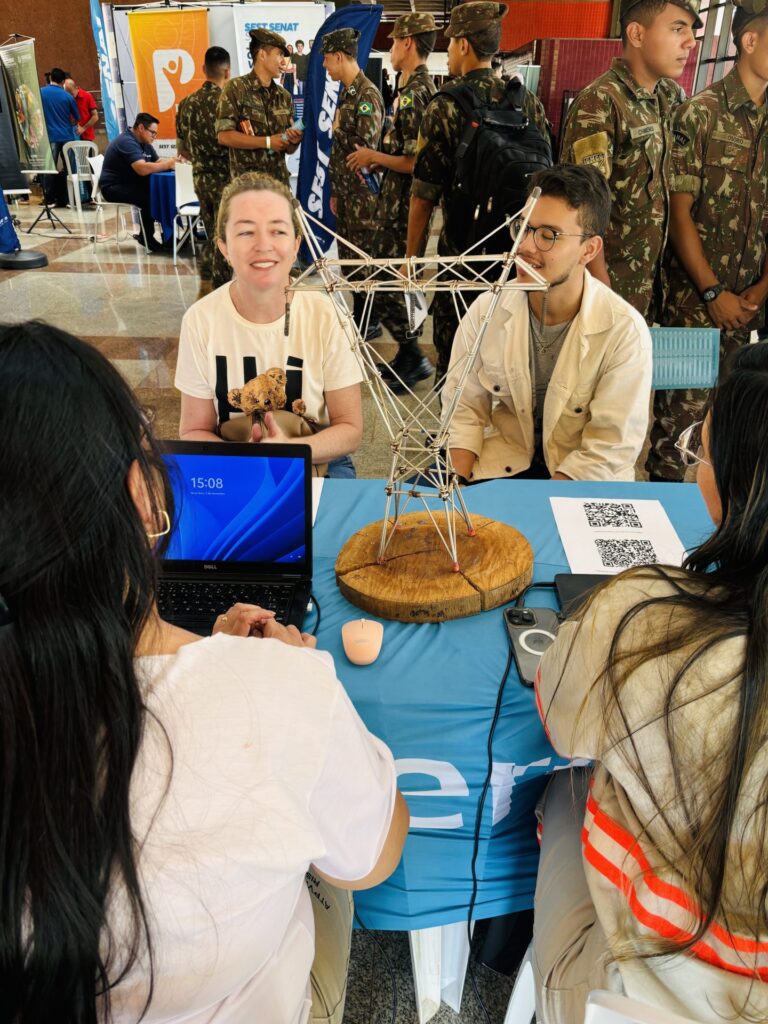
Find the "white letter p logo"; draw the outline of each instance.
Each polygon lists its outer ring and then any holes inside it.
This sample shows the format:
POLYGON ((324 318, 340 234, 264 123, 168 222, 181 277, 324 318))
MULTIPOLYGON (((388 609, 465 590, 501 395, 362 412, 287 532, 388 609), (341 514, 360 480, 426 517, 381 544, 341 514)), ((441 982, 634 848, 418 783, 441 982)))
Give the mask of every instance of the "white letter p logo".
POLYGON ((155 51, 153 55, 153 64, 159 112, 163 112, 172 108, 176 100, 176 87, 190 81, 194 74, 194 59, 187 51, 180 49, 165 49, 155 51))

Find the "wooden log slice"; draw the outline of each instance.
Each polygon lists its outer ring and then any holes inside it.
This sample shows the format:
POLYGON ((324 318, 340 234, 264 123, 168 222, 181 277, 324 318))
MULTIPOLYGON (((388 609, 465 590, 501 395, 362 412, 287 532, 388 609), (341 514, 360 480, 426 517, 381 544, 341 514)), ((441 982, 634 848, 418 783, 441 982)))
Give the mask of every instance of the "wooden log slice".
MULTIPOLYGON (((377 562, 382 526, 382 521, 371 523, 350 537, 339 553, 335 567, 337 583, 342 593, 352 604, 378 617, 406 622, 439 622, 471 615, 509 602, 532 581, 533 551, 527 539, 513 527, 478 515, 471 516, 476 536, 468 537, 463 520, 456 518, 459 571, 453 571, 449 556, 428 514, 423 511, 402 515, 397 531, 389 543, 383 564, 377 562)), ((445 512, 435 512, 433 517, 445 536, 445 512)))

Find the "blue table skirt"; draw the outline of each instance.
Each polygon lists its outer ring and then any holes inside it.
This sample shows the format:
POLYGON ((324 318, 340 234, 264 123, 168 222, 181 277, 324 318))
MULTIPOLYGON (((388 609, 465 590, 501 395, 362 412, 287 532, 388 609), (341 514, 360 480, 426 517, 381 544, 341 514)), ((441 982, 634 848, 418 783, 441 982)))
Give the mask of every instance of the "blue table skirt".
MULTIPOLYGON (((442 624, 405 624, 384 620, 384 643, 378 660, 367 668, 350 665, 342 650, 340 631, 345 621, 364 615, 341 596, 335 584, 334 565, 339 549, 352 533, 384 515, 384 484, 380 481, 325 481, 314 533, 314 589, 323 610, 318 644, 334 656, 337 672, 367 727, 389 745, 398 763, 399 783, 411 810, 411 828, 400 867, 386 883, 354 897, 365 926, 377 929, 408 930, 456 922, 466 918, 471 891, 471 859, 478 801, 488 768, 487 738, 508 651, 501 609, 442 624)), ((478 920, 532 907, 538 859, 534 809, 550 773, 565 763, 554 754, 539 722, 532 691, 520 685, 513 663, 493 744, 493 775, 483 814, 477 872, 480 881, 475 910, 478 920)), ((689 484, 669 485, 520 481, 496 481, 464 490, 469 510, 511 524, 525 534, 535 550, 534 580, 543 581, 569 570, 549 504, 549 496, 660 498, 684 544, 695 547, 712 531, 698 488, 689 484)), ((554 597, 540 590, 529 603, 554 605, 554 597)))
POLYGON ((150 183, 150 207, 153 218, 161 224, 164 242, 168 242, 172 240, 174 228, 174 219, 176 212, 176 201, 175 174, 172 170, 149 175, 150 183))

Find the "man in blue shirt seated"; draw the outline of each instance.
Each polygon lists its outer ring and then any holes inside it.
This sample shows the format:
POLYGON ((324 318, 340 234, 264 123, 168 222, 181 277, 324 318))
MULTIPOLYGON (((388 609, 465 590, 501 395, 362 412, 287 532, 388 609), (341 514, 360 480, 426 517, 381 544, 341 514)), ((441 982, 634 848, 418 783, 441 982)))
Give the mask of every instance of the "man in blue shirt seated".
POLYGON ((132 128, 127 129, 111 142, 106 151, 99 181, 101 191, 106 201, 131 204, 139 209, 148 245, 151 251, 161 251, 164 247, 154 237, 154 220, 150 208, 150 195, 149 174, 172 170, 175 166, 175 158, 160 160, 152 144, 157 135, 158 119, 149 113, 139 113, 132 128))
MULTIPOLYGON (((54 164, 57 169, 64 144, 78 139, 81 132, 79 124, 80 114, 74 99, 64 87, 65 80, 69 77, 68 73, 59 68, 53 68, 50 73, 50 83, 41 89, 43 112, 54 164)), ((40 177, 46 202, 52 205, 57 202, 57 179, 51 174, 41 174, 40 177)), ((56 205, 66 206, 66 202, 60 202, 56 205)))

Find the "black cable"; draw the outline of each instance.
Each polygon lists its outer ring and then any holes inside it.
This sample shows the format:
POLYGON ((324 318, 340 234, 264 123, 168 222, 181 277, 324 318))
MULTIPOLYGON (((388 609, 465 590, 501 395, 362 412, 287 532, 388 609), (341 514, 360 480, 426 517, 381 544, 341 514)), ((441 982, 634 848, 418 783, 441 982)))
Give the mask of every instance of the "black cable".
POLYGON ((311 631, 311 636, 316 636, 318 631, 321 620, 321 611, 320 604, 317 598, 314 594, 310 594, 310 605, 314 604, 316 611, 316 620, 313 628, 311 631))
POLYGON ((391 1024, 395 1024, 396 1020, 398 1003, 396 974, 395 969, 383 945, 373 932, 368 929, 362 921, 356 908, 354 914, 354 918, 363 932, 371 938, 380 951, 386 963, 390 976, 392 991, 392 1001, 391 1024))
POLYGON ((518 595, 515 601, 515 607, 523 607, 526 597, 531 590, 538 589, 556 589, 556 583, 553 581, 544 581, 540 582, 533 582, 518 595))
POLYGON ((513 660, 513 651, 511 643, 508 638, 508 658, 499 686, 496 704, 489 731, 487 743, 488 759, 488 767, 485 780, 478 803, 476 818, 471 865, 472 883, 472 890, 467 919, 467 930, 469 949, 468 968, 473 988, 487 1023, 491 1024, 491 1019, 478 988, 471 956, 472 936, 471 932, 472 916, 477 895, 478 887, 476 864, 479 851, 480 831, 484 806, 490 784, 493 764, 493 738, 501 710, 504 691, 513 660))

